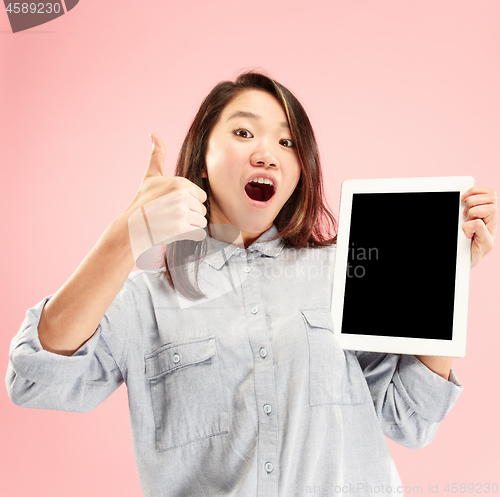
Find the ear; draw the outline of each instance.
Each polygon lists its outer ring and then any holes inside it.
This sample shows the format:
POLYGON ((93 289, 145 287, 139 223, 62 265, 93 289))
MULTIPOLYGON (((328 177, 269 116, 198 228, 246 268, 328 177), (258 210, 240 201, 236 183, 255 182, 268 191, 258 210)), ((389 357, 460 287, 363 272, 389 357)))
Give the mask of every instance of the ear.
POLYGON ((207 173, 206 168, 203 168, 201 175, 202 178, 208 178, 208 174, 207 173))

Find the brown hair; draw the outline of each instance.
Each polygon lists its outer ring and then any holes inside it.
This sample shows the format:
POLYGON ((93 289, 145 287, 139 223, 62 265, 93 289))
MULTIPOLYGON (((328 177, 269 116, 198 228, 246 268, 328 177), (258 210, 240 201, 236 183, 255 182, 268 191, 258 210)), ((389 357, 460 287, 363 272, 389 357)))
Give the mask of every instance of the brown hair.
MULTIPOLYGON (((327 205, 324 195, 320 163, 316 140, 310 121, 303 107, 294 95, 281 84, 261 73, 250 71, 239 75, 235 82, 224 81, 216 85, 204 100, 191 125, 182 145, 176 166, 175 175, 185 177, 207 192, 207 219, 210 224, 210 203, 211 191, 208 179, 202 177, 210 132, 218 120, 225 106, 236 96, 243 91, 253 89, 265 91, 275 97, 284 109, 301 167, 301 174, 296 189, 284 205, 274 221, 279 233, 272 239, 281 238, 292 247, 301 248, 307 245, 316 248, 336 243, 337 222, 327 205)), ((186 270, 186 263, 195 262, 196 280, 200 261, 206 253, 206 244, 184 240, 166 246, 164 256, 165 276, 170 285, 188 298, 195 299, 204 296, 189 280, 186 270)))

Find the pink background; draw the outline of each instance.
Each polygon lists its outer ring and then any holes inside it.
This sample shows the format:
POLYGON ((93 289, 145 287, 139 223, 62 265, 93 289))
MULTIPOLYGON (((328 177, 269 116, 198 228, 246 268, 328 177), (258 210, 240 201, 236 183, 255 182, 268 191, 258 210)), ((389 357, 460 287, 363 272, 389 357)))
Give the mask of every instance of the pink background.
MULTIPOLYGON (((149 132, 157 132, 167 145, 166 174, 171 174, 182 139, 203 97, 219 80, 230 79, 241 69, 261 68, 294 91, 307 109, 319 140, 330 204, 338 214, 340 184, 347 178, 473 175, 477 184, 500 190, 500 30, 500 2, 496 0, 308 0, 141 2, 82 0, 72 11, 50 23, 13 35, 5 12, 0 13, 0 132, 2 260, 0 370, 6 372, 9 344, 24 319, 26 310, 56 290, 67 280, 112 220, 130 203, 138 188, 150 156, 149 132)), ((1 418, 0 475, 2 494, 11 497, 140 496, 141 492, 132 450, 126 390, 124 386, 90 414, 67 413, 19 408, 10 402, 5 388, 0 389, 1 418)), ((498 248, 472 270, 467 356, 453 361, 453 367, 466 390, 442 424, 433 443, 416 452, 388 442, 405 486, 421 485, 425 494, 438 483, 440 496, 446 483, 500 483, 497 362, 498 358, 500 252, 498 248)), ((422 219, 420 229, 423 248, 439 243, 439 215, 434 219, 422 219)), ((390 212, 375 213, 372 221, 385 225, 390 222, 390 212)))

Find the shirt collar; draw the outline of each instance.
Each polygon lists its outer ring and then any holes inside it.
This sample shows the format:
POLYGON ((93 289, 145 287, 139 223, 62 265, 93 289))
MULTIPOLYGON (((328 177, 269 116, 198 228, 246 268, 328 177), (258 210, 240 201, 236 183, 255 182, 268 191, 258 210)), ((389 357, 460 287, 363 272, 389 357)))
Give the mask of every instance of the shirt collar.
MULTIPOLYGON (((207 235, 207 256, 204 257, 204 261, 219 271, 234 253, 239 253, 244 250, 235 245, 221 241, 207 235)), ((278 230, 274 224, 267 230, 261 236, 249 246, 246 250, 250 252, 259 252, 261 255, 275 258, 281 251, 285 243, 282 238, 269 241, 268 240, 277 234, 278 230)))

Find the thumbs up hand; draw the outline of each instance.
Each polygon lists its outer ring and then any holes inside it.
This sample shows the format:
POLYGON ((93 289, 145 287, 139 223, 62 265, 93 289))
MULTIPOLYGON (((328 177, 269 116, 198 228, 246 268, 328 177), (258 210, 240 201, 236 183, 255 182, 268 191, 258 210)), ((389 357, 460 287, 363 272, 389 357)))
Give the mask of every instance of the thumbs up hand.
POLYGON ((207 198, 206 192, 185 177, 164 177, 163 172, 165 157, 165 148, 160 136, 151 133, 153 147, 148 166, 136 196, 126 210, 128 218, 129 235, 134 259, 136 263, 141 254, 154 245, 165 244, 180 240, 186 240, 201 241, 207 236, 203 228, 207 225, 205 202, 207 198))

